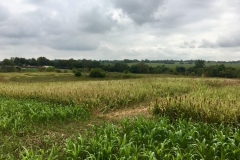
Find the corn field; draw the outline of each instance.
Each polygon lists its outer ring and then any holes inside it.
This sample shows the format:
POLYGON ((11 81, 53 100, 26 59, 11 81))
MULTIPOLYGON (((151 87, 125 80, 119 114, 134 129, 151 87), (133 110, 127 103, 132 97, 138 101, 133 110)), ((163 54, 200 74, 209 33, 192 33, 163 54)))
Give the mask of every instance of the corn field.
POLYGON ((239 159, 240 155, 240 133, 239 129, 240 117, 240 81, 227 79, 181 78, 167 78, 147 77, 143 78, 122 80, 97 80, 54 82, 35 82, 31 83, 12 81, 0 82, 0 159, 122 159, 225 159, 239 159), (97 114, 106 114, 123 109, 130 109, 141 105, 147 106, 149 114, 153 116, 149 118, 143 117, 139 118, 121 120, 116 122, 99 118, 97 114))

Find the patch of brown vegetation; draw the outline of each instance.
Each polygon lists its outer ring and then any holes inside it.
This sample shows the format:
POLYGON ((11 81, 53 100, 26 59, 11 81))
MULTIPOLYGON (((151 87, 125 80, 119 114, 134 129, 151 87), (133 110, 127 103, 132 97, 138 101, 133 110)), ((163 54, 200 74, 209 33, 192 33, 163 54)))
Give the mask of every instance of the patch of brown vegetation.
POLYGON ((99 113, 97 115, 98 118, 103 119, 109 121, 118 121, 122 120, 126 118, 130 118, 131 119, 135 117, 141 116, 146 118, 150 118, 152 116, 149 111, 149 107, 147 106, 137 106, 139 107, 119 109, 117 110, 111 111, 105 114, 99 113))
POLYGON ((235 80, 228 79, 226 81, 225 79, 222 83, 223 86, 231 86, 240 85, 240 80, 237 80, 233 79, 235 80))

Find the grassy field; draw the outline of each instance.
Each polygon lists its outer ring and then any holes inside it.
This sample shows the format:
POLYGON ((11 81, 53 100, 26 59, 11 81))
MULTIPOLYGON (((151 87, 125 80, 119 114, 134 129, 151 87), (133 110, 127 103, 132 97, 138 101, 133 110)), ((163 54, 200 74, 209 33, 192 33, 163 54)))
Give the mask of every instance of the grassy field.
MULTIPOLYGON (((156 63, 144 63, 146 64, 153 67, 165 65, 167 67, 171 68, 175 68, 177 66, 182 66, 187 68, 192 67, 196 66, 195 65, 194 63, 190 64, 186 63, 182 64, 178 62, 177 62, 173 64, 156 63)), ((223 64, 227 67, 231 67, 238 68, 239 70, 240 66, 240 63, 225 63, 215 62, 207 63, 206 61, 206 66, 219 65, 223 64)), ((129 66, 131 66, 135 64, 138 64, 136 63, 128 63, 129 66)))
POLYGON ((120 74, 111 74, 105 79, 94 79, 88 78, 87 74, 79 78, 74 77, 72 73, 20 73, 16 74, 0 74, 0 159, 238 159, 240 155, 240 102, 238 98, 240 94, 240 79, 227 79, 193 78, 143 75, 134 76, 130 79, 122 79, 120 74))

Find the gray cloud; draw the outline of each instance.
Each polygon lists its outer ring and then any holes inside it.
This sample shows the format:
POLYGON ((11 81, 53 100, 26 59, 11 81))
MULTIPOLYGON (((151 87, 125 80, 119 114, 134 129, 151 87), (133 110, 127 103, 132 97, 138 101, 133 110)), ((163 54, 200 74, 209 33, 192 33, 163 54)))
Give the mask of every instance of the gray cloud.
POLYGON ((207 0, 197 1, 189 0, 185 0, 184 3, 182 1, 168 0, 164 5, 163 9, 159 12, 158 17, 159 20, 157 24, 155 24, 156 27, 160 27, 162 29, 168 29, 166 30, 172 29, 179 28, 195 23, 206 20, 214 20, 221 16, 218 14, 219 8, 214 5, 218 4, 216 0, 209 1, 207 0))
POLYGON ((215 48, 219 47, 226 48, 231 48, 240 47, 240 32, 238 31, 235 32, 237 33, 231 33, 233 34, 223 36, 219 36, 215 42, 210 41, 206 39, 203 39, 201 45, 200 44, 199 48, 215 48))
POLYGON ((0 58, 5 58, 10 55, 31 57, 45 55, 49 57, 80 58, 122 59, 126 58, 141 59, 193 59, 204 58, 208 59, 215 58, 224 59, 239 58, 240 36, 239 32, 240 16, 238 12, 240 9, 240 4, 239 0, 203 0, 199 1, 195 0, 187 0, 183 1, 175 0, 151 0, 147 1, 141 0, 100 0, 83 1, 69 0, 65 1, 51 0, 13 0, 9 1, 0 1, 0 58), (232 56, 226 56, 228 54, 232 56))
POLYGON ((202 43, 197 47, 202 48, 214 48, 219 47, 217 43, 213 42, 210 41, 206 39, 202 39, 202 43))
POLYGON ((163 4, 164 0, 147 0, 149 1, 141 0, 115 0, 115 6, 122 9, 132 20, 138 24, 142 25, 142 24, 155 21, 154 14, 162 4, 163 4))
POLYGON ((104 33, 111 30, 111 29, 116 22, 111 18, 111 15, 106 13, 102 11, 97 7, 96 7, 87 12, 81 13, 79 19, 79 23, 80 29, 81 29, 87 32, 94 33, 104 33))
POLYGON ((234 34, 223 37, 219 37, 217 41, 217 43, 218 43, 220 47, 240 47, 240 32, 237 32, 234 34))
POLYGON ((44 43, 52 48, 60 50, 74 50, 79 51, 94 50, 98 48, 99 44, 99 40, 97 37, 89 35, 83 34, 81 36, 81 34, 77 36, 75 35, 63 35, 55 37, 53 37, 50 41, 44 42, 43 40, 43 44, 44 43))
POLYGON ((0 25, 0 44, 13 45, 34 44, 39 43, 37 44, 43 45, 59 50, 77 50, 81 51, 90 50, 96 50, 99 44, 99 40, 98 36, 91 35, 87 35, 87 34, 78 30, 77 14, 70 17, 68 17, 72 14, 65 15, 65 12, 59 12, 63 9, 47 8, 42 8, 40 7, 35 10, 27 12, 22 14, 13 16, 6 22, 0 25))
POLYGON ((8 9, 0 5, 0 22, 2 21, 6 21, 4 20, 8 19, 9 15, 9 13, 8 9))
POLYGON ((191 42, 184 41, 183 45, 180 46, 180 48, 196 48, 196 41, 195 40, 189 41, 191 42))

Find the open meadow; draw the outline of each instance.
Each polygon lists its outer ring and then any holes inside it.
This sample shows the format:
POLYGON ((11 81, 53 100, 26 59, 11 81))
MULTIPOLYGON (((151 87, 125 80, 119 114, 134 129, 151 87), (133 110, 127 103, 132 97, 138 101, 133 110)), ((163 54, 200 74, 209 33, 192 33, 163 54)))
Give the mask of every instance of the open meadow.
POLYGON ((100 79, 88 78, 87 76, 75 77, 70 73, 17 73, 13 74, 0 74, 0 159, 64 159, 142 159, 146 160, 153 159, 185 159, 240 159, 240 79, 197 78, 176 76, 172 77, 164 76, 138 75, 133 78, 125 79, 115 77, 100 79))

